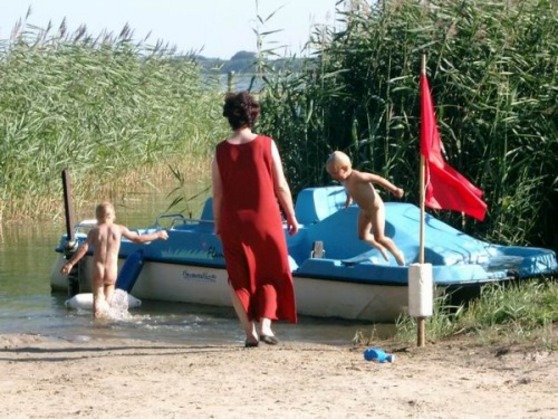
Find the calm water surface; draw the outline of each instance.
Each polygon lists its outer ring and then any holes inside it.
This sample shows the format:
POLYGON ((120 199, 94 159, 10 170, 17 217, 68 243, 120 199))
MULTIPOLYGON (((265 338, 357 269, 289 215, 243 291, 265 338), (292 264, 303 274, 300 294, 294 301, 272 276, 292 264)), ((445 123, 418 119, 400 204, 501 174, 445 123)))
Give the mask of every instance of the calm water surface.
MULTIPOLYGON (((131 319, 108 323, 94 322, 90 312, 80 312, 66 309, 64 305, 67 296, 63 294, 52 294, 50 288, 50 272, 56 256, 54 249, 65 228, 63 219, 53 222, 0 225, 0 333, 35 333, 51 337, 75 341, 108 338, 133 338, 186 344, 243 342, 244 337, 232 308, 223 308, 189 304, 151 301, 143 300, 141 308, 131 310, 131 319)), ((362 323, 301 317, 297 325, 276 323, 274 329, 279 338, 284 340, 333 344, 349 344, 358 331, 368 337, 374 328, 379 335, 389 335, 394 328, 390 325, 373 325, 369 323, 362 323)), ((157 215, 163 212, 168 204, 167 195, 141 195, 116 208, 117 221, 130 227, 140 227, 151 223, 157 215)), ((93 214, 84 214, 80 218, 94 218, 93 214)))

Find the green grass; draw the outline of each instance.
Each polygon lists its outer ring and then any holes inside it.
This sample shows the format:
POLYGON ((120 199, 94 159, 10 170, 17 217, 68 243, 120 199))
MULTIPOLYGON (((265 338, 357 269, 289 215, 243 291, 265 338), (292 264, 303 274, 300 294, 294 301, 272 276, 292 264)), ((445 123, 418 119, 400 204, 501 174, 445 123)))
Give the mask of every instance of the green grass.
MULTIPOLYGON (((447 296, 436 299, 433 316, 426 319, 426 340, 434 341, 461 336, 473 336, 482 341, 497 339, 512 342, 523 342, 535 339, 545 341, 546 345, 556 347, 558 343, 552 335, 554 325, 558 323, 558 284, 555 278, 523 281, 518 283, 504 283, 487 285, 482 288, 480 297, 469 302, 456 306, 449 305, 447 296)), ((417 320, 407 315, 399 317, 396 327, 397 331, 396 340, 409 342, 416 339, 417 320)))
MULTIPOLYGON (((558 350, 558 281, 554 277, 527 280, 520 282, 490 284, 483 287, 479 297, 457 304, 451 304, 449 294, 435 298, 433 314, 425 319, 425 336, 427 345, 449 340, 461 340, 465 339, 474 344, 483 345, 497 344, 502 345, 524 344, 538 346, 550 350, 558 350)), ((352 342, 356 346, 367 346, 379 341, 391 341, 394 346, 416 344, 418 331, 416 318, 403 314, 397 320, 392 328, 374 326, 370 329, 356 329, 352 342)))

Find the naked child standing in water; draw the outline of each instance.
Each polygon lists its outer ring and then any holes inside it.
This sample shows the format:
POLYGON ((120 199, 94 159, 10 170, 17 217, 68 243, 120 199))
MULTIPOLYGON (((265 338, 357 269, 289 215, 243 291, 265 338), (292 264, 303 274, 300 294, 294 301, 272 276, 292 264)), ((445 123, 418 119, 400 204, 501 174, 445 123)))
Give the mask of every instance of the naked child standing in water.
POLYGON ((71 259, 62 266, 61 270, 62 274, 68 274, 72 268, 87 252, 90 246, 94 248, 93 255, 92 287, 93 295, 93 312, 96 319, 102 317, 109 307, 114 292, 118 271, 118 257, 122 236, 138 244, 160 239, 168 240, 168 233, 163 230, 143 235, 130 231, 127 227, 114 223, 115 217, 114 206, 109 202, 103 202, 96 207, 96 213, 97 225, 89 231, 86 242, 81 245, 71 259))
POLYGON ((386 249, 391 252, 400 266, 405 265, 404 255, 390 238, 384 235, 385 225, 385 207, 383 201, 373 185, 375 183, 380 185, 400 199, 404 194, 403 189, 397 187, 386 179, 376 174, 358 171, 352 168, 351 159, 344 153, 336 150, 329 157, 326 163, 326 169, 332 178, 339 181, 345 188, 348 197, 345 206, 349 206, 352 200, 356 202, 360 209, 358 220, 358 238, 368 243, 380 251, 385 260, 389 260, 386 249))

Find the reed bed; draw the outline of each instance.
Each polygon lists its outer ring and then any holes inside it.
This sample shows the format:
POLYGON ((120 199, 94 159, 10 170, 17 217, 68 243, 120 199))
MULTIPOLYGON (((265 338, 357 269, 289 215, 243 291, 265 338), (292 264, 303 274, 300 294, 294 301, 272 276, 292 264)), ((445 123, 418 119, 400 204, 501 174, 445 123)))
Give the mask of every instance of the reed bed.
POLYGON ((266 70, 262 127, 277 140, 287 166, 286 170, 295 192, 309 185, 329 184, 330 180, 322 167, 329 153, 337 148, 351 154, 357 168, 380 173, 407 190, 406 201, 418 203, 419 129, 419 78, 422 55, 427 57, 427 70, 441 134, 448 162, 486 192, 485 199, 489 208, 487 219, 480 223, 456 213, 441 211, 435 215, 475 236, 504 243, 523 244, 533 243, 558 249, 558 229, 554 221, 558 206, 558 114, 558 5, 550 0, 482 1, 433 0, 426 2, 385 1, 370 6, 367 2, 351 2, 352 7, 338 12, 342 29, 318 27, 308 45, 318 52, 307 58, 304 72, 266 70))
POLYGON ((133 32, 126 26, 117 36, 107 32, 94 38, 81 28, 74 33, 67 33, 63 23, 57 30, 37 28, 23 25, 15 26, 12 39, 0 41, 0 177, 0 219, 49 218, 52 213, 60 210, 62 192, 60 174, 63 169, 69 169, 74 186, 74 198, 77 204, 95 196, 106 194, 108 190, 149 187, 153 175, 164 169, 172 179, 171 166, 190 177, 190 167, 196 168, 199 161, 207 160, 215 142, 227 131, 220 114, 222 99, 218 87, 202 77, 197 64, 189 59, 175 59, 172 49, 160 44, 154 46, 132 42, 133 32))

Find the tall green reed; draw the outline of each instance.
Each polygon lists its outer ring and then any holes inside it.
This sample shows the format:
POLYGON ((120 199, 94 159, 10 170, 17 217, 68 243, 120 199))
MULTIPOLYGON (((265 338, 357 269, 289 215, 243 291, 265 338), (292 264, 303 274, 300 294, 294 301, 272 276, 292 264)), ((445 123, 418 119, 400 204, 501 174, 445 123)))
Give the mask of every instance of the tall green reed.
POLYGON ((216 86, 202 79, 200 69, 192 59, 175 57, 172 50, 160 43, 153 46, 132 41, 133 32, 126 26, 118 35, 104 33, 93 39, 82 27, 74 33, 68 33, 63 22, 56 32, 50 27, 44 30, 24 25, 14 28, 14 37, 0 42, 0 179, 0 218, 12 218, 24 216, 43 217, 51 208, 36 205, 39 199, 58 198, 61 194, 60 171, 68 167, 76 185, 74 192, 78 201, 91 196, 96 190, 113 187, 128 179, 130 174, 162 162, 178 164, 189 158, 207 158, 214 143, 222 134, 224 127, 220 122, 220 94, 216 86))
POLYGON ((475 1, 435 0, 427 3, 386 1, 380 6, 339 10, 342 29, 318 29, 310 42, 318 52, 307 58, 306 73, 294 74, 285 71, 267 74, 262 125, 283 147, 288 172, 294 181, 295 190, 329 182, 322 168, 328 152, 336 148, 349 152, 357 168, 381 173, 406 189, 408 201, 418 203, 419 77, 421 58, 425 55, 440 131, 448 162, 485 191, 489 210, 487 219, 482 223, 445 211, 437 212, 439 217, 477 236, 515 244, 537 243, 552 246, 558 245, 558 231, 552 222, 558 203, 556 167, 558 158, 557 97, 558 16, 556 3, 546 0, 521 0, 513 3, 475 1))

